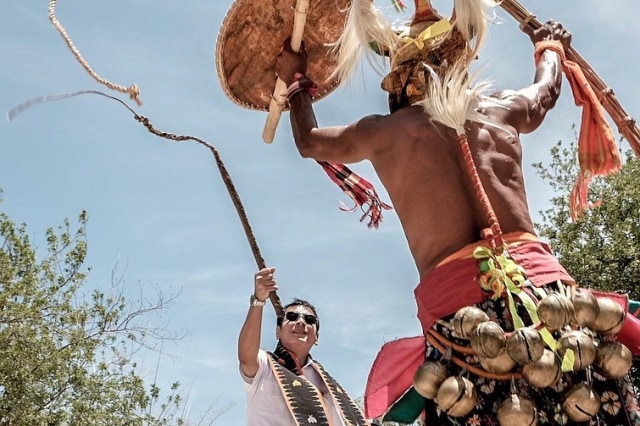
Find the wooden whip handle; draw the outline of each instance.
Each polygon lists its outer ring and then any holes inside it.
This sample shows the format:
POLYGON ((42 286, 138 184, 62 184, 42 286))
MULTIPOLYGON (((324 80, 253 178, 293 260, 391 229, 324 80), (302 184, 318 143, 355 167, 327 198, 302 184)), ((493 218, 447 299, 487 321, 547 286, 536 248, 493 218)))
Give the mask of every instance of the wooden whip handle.
MULTIPOLYGON (((262 135, 264 142, 269 143, 273 142, 275 134, 286 100, 286 93, 287 87, 285 82, 278 78, 275 87, 269 107, 269 111, 262 135)), ((294 52, 298 52, 301 46, 309 4, 309 0, 297 0, 295 11, 294 22, 291 40, 291 47, 294 52)))

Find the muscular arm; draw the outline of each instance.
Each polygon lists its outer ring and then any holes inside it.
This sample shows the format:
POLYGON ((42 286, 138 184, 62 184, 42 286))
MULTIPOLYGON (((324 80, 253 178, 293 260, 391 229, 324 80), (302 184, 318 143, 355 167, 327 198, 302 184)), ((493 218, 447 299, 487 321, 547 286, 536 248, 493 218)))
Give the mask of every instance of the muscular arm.
MULTIPOLYGON (((533 84, 515 92, 504 92, 496 96, 503 100, 509 109, 503 120, 510 124, 520 133, 529 133, 538 128, 544 119, 548 111, 554 107, 560 93, 562 78, 562 67, 560 55, 552 50, 544 50, 540 56, 537 66, 533 84)), ((565 50, 570 46, 571 36, 559 23, 551 21, 534 31, 528 30, 529 35, 533 43, 544 40, 556 40, 560 41, 565 50)))
POLYGON ((554 107, 560 93, 562 77, 562 71, 559 54, 548 50, 543 52, 537 66, 534 83, 516 92, 504 92, 499 97, 506 100, 509 111, 507 121, 520 133, 529 133, 538 128, 543 121, 548 111, 554 107))
POLYGON ((290 117, 293 134, 296 145, 302 157, 323 161, 346 163, 354 163, 366 159, 370 159, 373 153, 380 148, 379 141, 383 140, 381 132, 388 132, 387 127, 380 124, 387 120, 386 116, 375 115, 367 116, 349 125, 322 128, 318 128, 310 97, 306 92, 301 92, 293 97, 290 102, 290 117))
MULTIPOLYGON (((306 158, 312 158, 316 160, 343 163, 354 163, 366 159, 371 159, 372 155, 384 147, 383 142, 391 140, 392 132, 389 126, 381 124, 389 120, 389 116, 373 115, 361 119, 347 126, 340 126, 319 128, 317 122, 309 93, 301 90, 289 99, 291 126, 296 145, 301 155, 306 158)), ((276 68, 278 76, 290 87, 296 73, 305 74, 307 67, 307 56, 303 49, 297 53, 292 51, 289 44, 286 40, 283 49, 276 61, 276 68)))

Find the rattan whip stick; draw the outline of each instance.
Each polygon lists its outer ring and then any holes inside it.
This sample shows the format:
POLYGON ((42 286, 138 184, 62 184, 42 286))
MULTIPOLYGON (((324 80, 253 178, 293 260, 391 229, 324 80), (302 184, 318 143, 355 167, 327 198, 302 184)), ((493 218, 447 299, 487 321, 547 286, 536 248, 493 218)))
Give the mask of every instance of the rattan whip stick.
MULTIPOLYGON (((580 54, 571 47, 565 51, 567 59, 577 63, 581 68, 589 83, 594 90, 603 107, 617 126, 620 134, 624 136, 631 146, 637 156, 640 156, 640 131, 637 126, 635 119, 629 116, 618 101, 612 89, 606 85, 589 64, 582 58, 580 54)), ((499 5, 520 23, 520 27, 523 31, 526 26, 534 30, 542 26, 542 23, 536 19, 535 15, 529 11, 516 0, 502 0, 499 5)))
MULTIPOLYGON (((278 124, 285 105, 287 88, 286 84, 278 77, 269 107, 269 111, 262 136, 265 143, 270 143, 273 141, 278 124)), ((301 46, 309 4, 309 0, 297 0, 295 11, 293 29, 291 39, 291 47, 294 52, 298 52, 301 46)))

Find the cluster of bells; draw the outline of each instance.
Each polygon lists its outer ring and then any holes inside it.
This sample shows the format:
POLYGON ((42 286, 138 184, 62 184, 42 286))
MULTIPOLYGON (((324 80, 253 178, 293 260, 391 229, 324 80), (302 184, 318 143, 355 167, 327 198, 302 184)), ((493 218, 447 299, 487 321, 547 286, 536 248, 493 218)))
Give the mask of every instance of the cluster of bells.
MULTIPOLYGON (((560 334, 555 351, 548 349, 540 333, 541 327, 530 326, 519 329, 508 335, 480 309, 470 306, 460 309, 452 319, 453 330, 457 336, 468 339, 482 366, 487 371, 498 374, 511 372, 518 365, 522 376, 534 387, 543 388, 554 385, 562 376, 561 359, 570 348, 574 354, 573 371, 594 368, 605 377, 613 379, 620 378, 627 374, 631 367, 632 355, 628 348, 621 343, 594 338, 596 334, 608 336, 617 334, 624 324, 625 312, 619 304, 608 298, 597 298, 585 291, 577 290, 571 298, 559 293, 550 293, 542 299, 537 307, 537 313, 544 329, 560 334)), ((414 376, 414 389, 423 397, 435 400, 439 408, 450 416, 458 417, 468 415, 475 407, 477 396, 473 383, 463 376, 449 376, 446 365, 438 361, 427 361, 419 367, 414 376)), ((565 396, 562 405, 563 410, 572 421, 583 422, 590 420, 600 410, 600 398, 588 383, 576 384, 565 396)), ((518 395, 512 386, 512 394, 499 408, 498 419, 501 426, 537 425, 537 409, 532 401, 518 395)))

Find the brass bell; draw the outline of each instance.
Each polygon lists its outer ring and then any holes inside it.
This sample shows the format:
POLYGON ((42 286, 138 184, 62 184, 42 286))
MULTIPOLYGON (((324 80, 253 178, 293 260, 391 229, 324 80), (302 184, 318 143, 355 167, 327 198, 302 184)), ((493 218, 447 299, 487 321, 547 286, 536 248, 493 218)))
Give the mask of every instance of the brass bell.
POLYGON ((528 327, 515 330, 507 340, 506 347, 509 354, 514 361, 521 365, 525 365, 538 360, 542 356, 544 349, 544 342, 540 334, 535 328, 528 327))
POLYGON ((601 406, 600 398, 590 386, 585 383, 580 383, 573 387, 568 393, 562 405, 563 411, 568 415, 570 419, 576 422, 586 422, 596 415, 601 406))
POLYGON ((572 302, 567 296, 555 292, 547 295, 541 300, 537 308, 537 312, 539 317, 544 324, 551 329, 558 330, 562 328, 573 320, 575 316, 575 311, 572 302))
POLYGON ((466 306, 457 311, 452 319, 452 323, 455 334, 459 337, 467 339, 469 338, 474 328, 479 324, 486 321, 489 321, 489 317, 485 312, 478 308, 473 306, 466 306))
POLYGON ((576 323, 581 327, 587 326, 595 320, 599 313, 600 308, 599 307, 598 301, 595 296, 586 290, 578 289, 573 297, 572 301, 574 306, 576 323))
POLYGON ((618 342, 603 342, 598 345, 596 353, 595 364, 600 372, 606 377, 613 379, 621 378, 629 372, 632 364, 632 355, 630 351, 625 345, 618 342))
POLYGON ((424 363, 417 369, 413 379, 413 385, 416 392, 425 398, 429 399, 433 399, 437 396, 438 389, 447 377, 448 375, 447 367, 443 363, 435 361, 428 361, 424 363))
POLYGON ((436 400, 438 407, 448 415, 455 417, 465 416, 473 410, 477 401, 477 394, 474 386, 472 382, 465 378, 460 376, 450 376, 443 382, 438 390, 436 400))
POLYGON ((543 388, 548 387, 556 383, 559 379, 562 373, 560 364, 553 352, 545 348, 541 357, 538 361, 525 365, 522 370, 523 377, 532 385, 539 388, 543 388))
POLYGON ((497 356, 493 358, 489 358, 479 357, 480 364, 485 370, 493 373, 500 374, 508 372, 512 370, 516 365, 516 363, 509 354, 506 349, 502 349, 497 356))
POLYGON ((498 419, 500 426, 533 426, 537 425, 537 409, 532 401, 521 397, 516 394, 513 394, 503 402, 498 410, 498 419))
POLYGON ((583 369, 592 364, 596 356, 596 348, 592 338, 583 332, 579 331, 571 331, 562 335, 558 342, 557 352, 563 357, 568 349, 570 349, 574 351, 574 360, 573 371, 578 371, 583 369))
POLYGON ((596 332, 605 335, 615 335, 621 330, 625 319, 625 313, 622 306, 610 298, 601 298, 597 299, 599 307, 599 313, 595 320, 590 324, 590 328, 596 332))
POLYGON ((505 346, 506 338, 504 331, 498 324, 492 321, 486 321, 479 324, 472 330, 470 342, 473 349, 478 356, 485 358, 495 358, 505 346))

